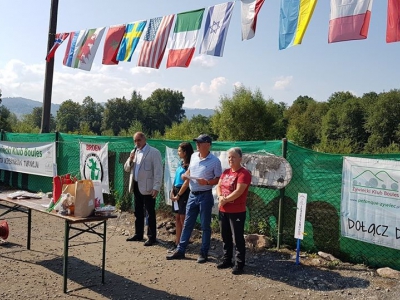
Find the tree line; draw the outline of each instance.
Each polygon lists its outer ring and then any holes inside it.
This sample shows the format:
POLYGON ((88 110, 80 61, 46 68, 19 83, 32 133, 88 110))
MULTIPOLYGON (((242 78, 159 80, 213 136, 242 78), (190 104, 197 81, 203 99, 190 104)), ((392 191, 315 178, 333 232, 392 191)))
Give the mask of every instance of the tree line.
MULTIPOLYGON (((51 116, 50 128, 52 132, 57 131, 74 134, 114 136, 131 136, 134 132, 143 131, 152 139, 189 140, 201 133, 209 133, 215 140, 226 141, 278 140, 285 137, 292 142, 300 146, 322 152, 335 153, 379 153, 400 152, 400 90, 395 89, 380 93, 371 92, 358 97, 349 92, 335 92, 324 103, 307 96, 298 96, 289 107, 284 102, 276 103, 271 99, 265 99, 260 90, 253 91, 245 87, 234 88, 232 96, 222 96, 214 114, 209 117, 198 115, 187 120, 183 107, 184 99, 182 92, 165 89, 157 89, 145 100, 137 91, 133 92, 130 99, 122 98, 109 99, 104 105, 95 102, 91 97, 87 97, 80 103, 67 100, 61 104, 56 116, 51 116)), ((0 127, 8 132, 33 133, 40 132, 42 108, 34 108, 32 113, 24 115, 20 120, 4 106, 0 106, 0 127)))

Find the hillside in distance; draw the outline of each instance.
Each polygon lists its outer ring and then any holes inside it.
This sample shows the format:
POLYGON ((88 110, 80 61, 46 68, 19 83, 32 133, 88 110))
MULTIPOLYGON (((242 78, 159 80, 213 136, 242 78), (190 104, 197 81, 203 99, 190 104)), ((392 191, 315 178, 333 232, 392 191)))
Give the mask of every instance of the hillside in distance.
MULTIPOLYGON (((20 97, 6 97, 2 99, 1 104, 7 108, 19 118, 26 114, 30 114, 35 107, 42 107, 43 103, 42 102, 24 98, 20 97)), ((187 108, 183 107, 186 116, 189 120, 194 116, 198 115, 202 115, 208 117, 214 114, 214 109, 205 109, 187 108)), ((56 117, 60 104, 51 104, 51 114, 56 117)))

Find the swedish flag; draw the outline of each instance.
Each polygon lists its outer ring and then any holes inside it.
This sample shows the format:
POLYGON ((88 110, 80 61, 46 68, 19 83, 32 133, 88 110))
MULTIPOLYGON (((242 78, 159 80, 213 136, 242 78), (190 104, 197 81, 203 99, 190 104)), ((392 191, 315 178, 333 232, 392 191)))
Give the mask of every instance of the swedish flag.
POLYGON ((126 61, 130 62, 132 56, 146 25, 147 21, 137 21, 139 22, 131 23, 127 24, 126 26, 124 35, 119 47, 118 53, 116 57, 118 61, 126 61))

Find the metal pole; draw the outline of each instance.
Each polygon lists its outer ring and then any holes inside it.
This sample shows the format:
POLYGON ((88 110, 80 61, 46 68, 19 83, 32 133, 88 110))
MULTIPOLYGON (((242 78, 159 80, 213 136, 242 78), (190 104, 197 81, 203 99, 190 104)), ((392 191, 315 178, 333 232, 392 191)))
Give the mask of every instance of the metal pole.
MULTIPOLYGON (((48 62, 46 62, 45 80, 44 85, 43 105, 42 114, 41 133, 50 133, 50 124, 51 102, 52 90, 54 67, 54 57, 48 62)), ((54 44, 57 27, 58 2, 59 0, 51 0, 50 16, 48 37, 47 54, 50 50, 54 44)))
POLYGON ((104 220, 103 223, 103 228, 104 226, 103 233, 103 243, 102 260, 102 282, 104 285, 105 281, 104 279, 105 277, 105 269, 106 251, 106 232, 107 220, 104 220))
POLYGON ((69 238, 70 226, 67 220, 65 220, 65 226, 64 231, 65 229, 64 236, 64 244, 63 263, 63 292, 66 293, 67 293, 67 289, 68 269, 68 254, 69 242, 69 238))
MULTIPOLYGON (((282 232, 283 209, 283 205, 285 194, 285 188, 282 188, 280 191, 279 205, 278 212, 278 228, 277 245, 277 249, 280 249, 282 238, 283 233, 282 232)), ((284 138, 282 140, 282 155, 286 160, 287 154, 287 140, 288 139, 284 138)))

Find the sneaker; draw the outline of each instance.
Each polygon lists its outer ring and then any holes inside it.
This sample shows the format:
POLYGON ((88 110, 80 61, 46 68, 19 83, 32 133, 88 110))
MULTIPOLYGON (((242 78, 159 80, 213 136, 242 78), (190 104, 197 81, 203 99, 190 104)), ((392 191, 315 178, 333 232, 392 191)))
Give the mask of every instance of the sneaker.
POLYGON ((218 269, 222 269, 231 268, 235 265, 230 261, 224 261, 220 263, 217 266, 218 269))
POLYGON ((235 265, 232 270, 232 274, 235 275, 239 275, 244 273, 243 267, 242 266, 240 267, 237 265, 235 265))
POLYGON ((197 263, 204 263, 208 261, 208 255, 204 255, 203 253, 200 253, 197 259, 197 263))
POLYGON ((175 251, 171 254, 166 256, 166 259, 169 260, 180 259, 184 259, 185 257, 185 253, 181 252, 177 249, 175 249, 175 251))

